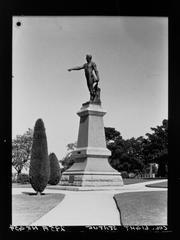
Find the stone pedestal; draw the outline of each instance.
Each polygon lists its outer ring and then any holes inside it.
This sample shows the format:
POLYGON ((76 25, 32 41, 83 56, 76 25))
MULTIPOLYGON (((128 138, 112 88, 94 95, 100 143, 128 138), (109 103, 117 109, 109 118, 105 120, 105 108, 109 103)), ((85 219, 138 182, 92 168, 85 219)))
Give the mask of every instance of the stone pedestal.
POLYGON ((111 167, 108 161, 108 157, 112 154, 106 147, 105 135, 104 128, 103 117, 106 112, 102 109, 101 104, 87 103, 83 104, 80 110, 77 114, 80 116, 80 120, 79 131, 78 136, 77 149, 73 152, 71 157, 76 161, 68 170, 63 173, 60 183, 61 189, 78 190, 98 190, 117 189, 123 185, 123 181, 120 173, 111 167))

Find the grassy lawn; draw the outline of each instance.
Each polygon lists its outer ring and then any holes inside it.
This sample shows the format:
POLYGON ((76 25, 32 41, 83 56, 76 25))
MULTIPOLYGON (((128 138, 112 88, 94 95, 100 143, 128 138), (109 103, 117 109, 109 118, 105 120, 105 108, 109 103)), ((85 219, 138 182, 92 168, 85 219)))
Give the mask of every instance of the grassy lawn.
POLYGON ((29 225, 41 217, 48 212, 53 208, 59 203, 62 201, 65 195, 63 194, 59 194, 51 193, 38 196, 33 194, 34 193, 29 194, 28 193, 24 194, 12 195, 12 225, 29 225))
POLYGON ((159 179, 154 179, 150 178, 144 179, 146 178, 142 179, 144 178, 140 179, 142 178, 123 178, 124 185, 132 184, 144 182, 152 181, 153 179, 153 181, 156 180, 161 180, 159 179))
POLYGON ((166 181, 167 182, 163 182, 151 184, 147 184, 146 187, 160 188, 167 188, 168 186, 168 182, 166 181))
POLYGON ((12 188, 30 188, 31 186, 31 184, 24 184, 16 183, 12 183, 12 188))
POLYGON ((167 192, 165 191, 152 191, 148 192, 135 192, 116 194, 114 197, 118 206, 119 210, 120 208, 121 217, 123 225, 167 225, 167 192))

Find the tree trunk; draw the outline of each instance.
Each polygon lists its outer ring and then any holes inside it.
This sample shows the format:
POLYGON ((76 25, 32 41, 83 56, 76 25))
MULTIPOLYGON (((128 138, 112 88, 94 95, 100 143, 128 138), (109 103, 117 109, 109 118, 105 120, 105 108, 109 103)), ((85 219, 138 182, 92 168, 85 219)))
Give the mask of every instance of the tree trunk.
POLYGON ((163 162, 159 162, 158 173, 157 172, 158 177, 165 177, 166 175, 166 168, 165 170, 166 166, 165 168, 166 164, 163 162))
POLYGON ((21 173, 21 169, 18 169, 17 171, 17 175, 18 177, 21 173))

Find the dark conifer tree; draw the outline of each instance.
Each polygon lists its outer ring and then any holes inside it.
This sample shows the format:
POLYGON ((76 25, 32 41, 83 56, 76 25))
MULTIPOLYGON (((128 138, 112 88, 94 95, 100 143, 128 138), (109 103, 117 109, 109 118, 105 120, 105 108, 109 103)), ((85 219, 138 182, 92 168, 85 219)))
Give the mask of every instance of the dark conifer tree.
POLYGON ((50 173, 49 184, 53 185, 57 185, 59 183, 61 175, 61 172, 58 160, 55 154, 53 153, 52 152, 49 156, 50 166, 50 173))
POLYGON ((50 164, 48 154, 47 140, 45 130, 44 124, 42 120, 43 119, 38 119, 35 124, 33 138, 33 142, 31 152, 30 168, 29 172, 29 176, 30 182, 34 190, 38 193, 42 193, 46 187, 48 183, 50 175, 50 164))

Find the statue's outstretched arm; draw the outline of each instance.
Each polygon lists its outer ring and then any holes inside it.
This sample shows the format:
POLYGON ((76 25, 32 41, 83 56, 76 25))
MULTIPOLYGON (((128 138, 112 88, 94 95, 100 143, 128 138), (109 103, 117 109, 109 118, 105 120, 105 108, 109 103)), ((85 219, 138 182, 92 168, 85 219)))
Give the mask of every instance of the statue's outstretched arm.
POLYGON ((80 66, 68 69, 68 71, 77 70, 79 70, 84 69, 84 65, 82 66, 80 66))

